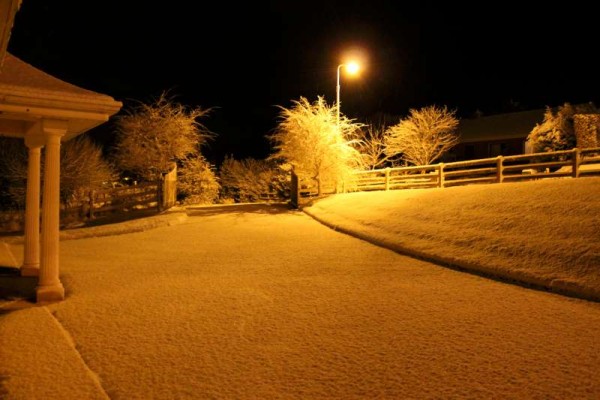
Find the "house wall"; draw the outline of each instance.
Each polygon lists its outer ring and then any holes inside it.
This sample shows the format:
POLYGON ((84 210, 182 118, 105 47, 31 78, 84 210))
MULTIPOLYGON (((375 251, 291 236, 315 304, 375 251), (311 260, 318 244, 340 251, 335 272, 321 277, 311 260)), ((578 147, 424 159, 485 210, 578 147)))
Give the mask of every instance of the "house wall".
POLYGON ((460 121, 457 131, 461 142, 445 157, 443 161, 459 161, 494 157, 500 155, 513 155, 525 153, 525 141, 534 126, 543 121, 544 109, 533 110, 491 115, 472 119, 464 119, 460 121))
POLYGON ((460 143, 457 145, 444 156, 442 161, 447 162, 469 160, 493 157, 500 155, 506 156, 511 155, 516 155, 525 153, 525 138, 512 138, 510 139, 488 140, 483 141, 465 142, 460 143))

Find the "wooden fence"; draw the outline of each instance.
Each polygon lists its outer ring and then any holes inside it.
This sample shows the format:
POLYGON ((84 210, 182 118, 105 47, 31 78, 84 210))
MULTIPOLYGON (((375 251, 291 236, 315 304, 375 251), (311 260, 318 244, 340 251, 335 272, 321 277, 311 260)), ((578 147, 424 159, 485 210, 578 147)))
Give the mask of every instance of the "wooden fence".
MULTIPOLYGON (((344 183, 341 188, 334 185, 323 185, 323 194, 330 194, 339 191, 362 191, 444 187, 483 183, 500 183, 510 181, 517 181, 563 177, 572 177, 577 178, 583 176, 600 175, 600 147, 595 148, 575 149, 563 151, 507 156, 500 156, 492 158, 436 164, 432 165, 389 168, 355 172, 354 177, 351 181, 344 183)), ((316 196, 316 185, 306 180, 302 180, 296 184, 296 190, 291 191, 297 200, 291 202, 297 206, 303 199, 316 196)))
POLYGON ((145 183, 138 185, 103 189, 90 191, 80 197, 78 201, 70 203, 61 212, 61 219, 65 221, 102 218, 115 213, 119 213, 145 209, 158 209, 158 203, 160 186, 155 183, 145 183))
POLYGON ((115 213, 125 213, 134 211, 155 209, 161 211, 174 206, 176 202, 176 192, 177 172, 176 165, 172 171, 164 175, 162 180, 157 183, 144 183, 131 186, 94 190, 86 193, 76 202, 70 204, 62 210, 61 216, 64 221, 102 218, 115 213))
POLYGON ((177 166, 175 163, 172 170, 168 173, 163 176, 163 180, 159 182, 159 186, 158 191, 159 195, 158 204, 158 209, 162 211, 163 210, 170 208, 176 204, 176 198, 177 170, 177 166))
MULTIPOLYGON (((66 205, 61 205, 61 226, 77 225, 86 220, 100 219, 117 214, 122 216, 126 213, 145 210, 150 211, 161 211, 176 205, 176 181, 177 171, 175 166, 172 171, 164 175, 163 180, 156 183, 146 183, 130 186, 103 189, 90 191, 82 193, 73 201, 66 205)), ((24 227, 24 210, 0 211, 0 233, 22 231, 24 227)))
POLYGON ((515 181, 562 177, 571 177, 576 178, 581 176, 600 175, 600 165, 596 168, 586 168, 592 164, 600 164, 600 148, 577 149, 544 153, 538 153, 490 158, 431 165, 391 168, 356 172, 354 181, 347 184, 347 191, 361 191, 432 187, 444 187, 480 183, 500 183, 508 181, 515 181))

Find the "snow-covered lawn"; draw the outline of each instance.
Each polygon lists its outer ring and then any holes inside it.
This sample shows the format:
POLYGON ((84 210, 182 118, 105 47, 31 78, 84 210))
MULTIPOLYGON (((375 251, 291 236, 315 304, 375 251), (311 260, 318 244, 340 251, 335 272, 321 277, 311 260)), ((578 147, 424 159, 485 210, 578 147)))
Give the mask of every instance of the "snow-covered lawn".
POLYGON ((98 382, 111 399, 488 399, 595 399, 600 397, 600 304, 512 285, 456 271, 413 259, 331 230, 301 213, 271 207, 233 207, 198 211, 181 224, 130 234, 65 241, 61 243, 62 279, 67 291, 66 301, 47 307, 50 313, 21 310, 0 316, 0 393, 8 391, 8 398, 37 398, 30 393, 40 384, 39 398, 102 398, 102 391, 93 392, 98 382), (82 361, 77 362, 76 349, 82 361))
POLYGON ((306 207, 305 211, 330 225, 359 236, 401 251, 465 268, 547 287, 556 291, 600 300, 600 178, 567 178, 495 185, 476 185, 438 189, 403 190, 384 192, 366 192, 337 195, 317 201, 312 207, 306 207))

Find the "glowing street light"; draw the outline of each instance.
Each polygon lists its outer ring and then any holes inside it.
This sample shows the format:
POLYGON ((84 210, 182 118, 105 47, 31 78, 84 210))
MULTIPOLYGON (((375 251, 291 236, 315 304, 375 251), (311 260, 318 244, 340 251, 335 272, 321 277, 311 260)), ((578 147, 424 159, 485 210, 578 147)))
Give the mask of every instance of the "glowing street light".
POLYGON ((337 123, 338 129, 340 124, 340 71, 342 67, 345 67, 347 72, 351 75, 356 75, 360 69, 360 65, 356 62, 352 61, 351 62, 345 63, 338 65, 337 70, 337 80, 336 93, 337 123))

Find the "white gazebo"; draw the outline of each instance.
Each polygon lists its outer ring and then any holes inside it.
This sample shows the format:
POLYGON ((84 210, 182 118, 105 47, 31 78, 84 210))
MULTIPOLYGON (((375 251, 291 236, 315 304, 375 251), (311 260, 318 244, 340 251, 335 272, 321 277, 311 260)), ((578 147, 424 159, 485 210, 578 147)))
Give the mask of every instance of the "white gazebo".
POLYGON ((36 292, 37 301, 42 303, 63 300, 65 291, 59 278, 59 227, 60 149, 61 143, 73 138, 106 121, 121 108, 122 104, 111 97, 84 89, 60 80, 20 60, 5 51, 14 17, 19 1, 15 0, 12 7, 0 8, 0 17, 5 25, 0 33, 0 135, 23 139, 28 149, 28 168, 25 222, 24 262, 20 273, 25 276, 40 276, 36 292), (41 242, 40 237, 40 223, 41 151, 43 147, 45 156, 41 216, 41 242))

